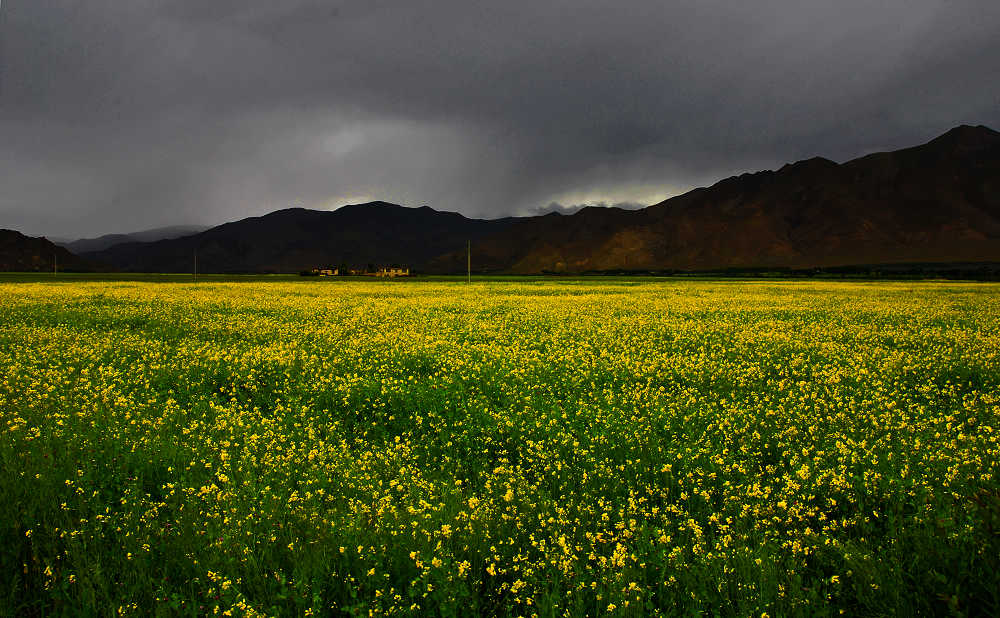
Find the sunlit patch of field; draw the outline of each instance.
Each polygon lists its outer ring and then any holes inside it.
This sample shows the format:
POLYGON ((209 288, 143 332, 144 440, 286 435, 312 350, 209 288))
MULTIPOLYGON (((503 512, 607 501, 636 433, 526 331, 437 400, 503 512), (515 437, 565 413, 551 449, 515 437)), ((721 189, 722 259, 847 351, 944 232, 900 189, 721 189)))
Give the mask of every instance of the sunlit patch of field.
POLYGON ((783 615, 1000 613, 1000 286, 990 284, 759 282, 311 282, 171 283, 0 283, 0 613, 308 615, 314 614, 573 615, 783 615))

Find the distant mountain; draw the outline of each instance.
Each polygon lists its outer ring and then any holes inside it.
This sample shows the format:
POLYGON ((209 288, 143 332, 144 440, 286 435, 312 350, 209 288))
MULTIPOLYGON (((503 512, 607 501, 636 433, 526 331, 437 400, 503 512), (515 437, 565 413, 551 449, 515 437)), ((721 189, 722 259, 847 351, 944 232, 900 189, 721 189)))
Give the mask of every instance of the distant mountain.
POLYGON ((109 234, 94 238, 88 238, 68 241, 52 239, 54 243, 60 245, 77 254, 104 250, 115 245, 130 242, 151 242, 161 240, 177 238, 202 232, 210 228, 209 226, 179 225, 152 229, 126 234, 109 234))
POLYGON ((129 271, 190 272, 196 250, 200 269, 205 272, 291 272, 323 265, 403 264, 429 273, 465 272, 465 244, 471 239, 473 269, 478 272, 513 273, 805 268, 871 264, 1000 262, 1000 133, 985 127, 960 126, 921 146, 870 155, 841 164, 819 157, 790 164, 779 169, 732 177, 643 209, 585 208, 575 213, 494 220, 469 219, 459 214, 378 202, 347 206, 332 212, 292 208, 223 225, 183 238, 143 243, 131 242, 84 254, 89 259, 129 271))
POLYGON ((191 236, 148 243, 126 243, 83 255, 94 261, 112 265, 121 270, 147 272, 187 272, 192 271, 195 251, 202 272, 292 272, 324 265, 404 264, 419 268, 432 258, 464 246, 469 239, 475 241, 509 226, 515 219, 486 220, 470 219, 458 213, 440 212, 428 207, 410 208, 384 202, 372 202, 345 206, 334 211, 321 211, 293 208, 221 225, 191 236))
MULTIPOLYGON (((523 220, 473 245, 473 266, 483 271, 521 273, 632 270, 708 270, 732 268, 805 268, 863 264, 1000 261, 1000 133, 985 127, 960 126, 923 145, 899 151, 874 154, 840 164, 819 157, 784 166, 779 170, 732 177, 638 211, 586 208, 570 216, 551 215, 523 220)), ((428 268, 438 272, 461 271, 466 257, 459 251, 433 260, 428 268)))
POLYGON ((67 250, 54 244, 43 237, 28 237, 16 231, 7 229, 0 229, 0 272, 24 272, 53 271, 53 267, 57 264, 59 270, 91 270, 92 266, 67 250))

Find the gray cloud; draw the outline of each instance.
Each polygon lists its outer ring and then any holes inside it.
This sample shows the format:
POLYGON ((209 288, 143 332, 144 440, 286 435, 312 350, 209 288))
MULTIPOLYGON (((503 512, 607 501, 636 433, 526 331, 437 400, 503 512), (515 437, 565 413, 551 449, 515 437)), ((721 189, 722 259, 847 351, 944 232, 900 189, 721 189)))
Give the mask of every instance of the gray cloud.
POLYGON ((650 203, 720 177, 818 154, 836 159, 922 142, 960 122, 1000 126, 1000 5, 993 0, 763 1, 751 3, 705 0, 611 2, 587 0, 535 2, 236 0, 49 0, 5 2, 0 11, 0 226, 60 236, 89 235, 181 223, 215 223, 293 205, 328 209, 345 202, 380 199, 489 216, 537 212, 548 204, 650 203))

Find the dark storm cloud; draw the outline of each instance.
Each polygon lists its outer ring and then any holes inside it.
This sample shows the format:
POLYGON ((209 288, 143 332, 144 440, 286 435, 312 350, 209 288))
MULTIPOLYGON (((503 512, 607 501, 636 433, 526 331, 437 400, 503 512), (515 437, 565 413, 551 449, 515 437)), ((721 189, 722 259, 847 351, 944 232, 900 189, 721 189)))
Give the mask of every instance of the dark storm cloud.
POLYGON ((293 205, 322 208, 374 198, 490 216, 536 212, 546 204, 648 203, 725 175, 818 154, 839 160, 874 150, 915 144, 962 122, 1000 126, 1000 4, 994 0, 778 1, 520 2, 233 0, 25 0, 2 3, 0 50, 0 226, 68 237, 180 223, 215 223, 293 205))

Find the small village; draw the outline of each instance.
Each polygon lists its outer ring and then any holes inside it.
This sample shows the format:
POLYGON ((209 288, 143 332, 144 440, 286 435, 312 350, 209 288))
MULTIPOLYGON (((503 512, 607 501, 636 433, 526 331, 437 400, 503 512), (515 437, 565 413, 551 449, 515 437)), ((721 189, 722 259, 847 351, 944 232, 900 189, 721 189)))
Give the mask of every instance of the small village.
POLYGON ((317 276, 321 277, 342 276, 367 276, 387 278, 407 277, 410 276, 410 269, 406 266, 381 266, 373 268, 372 267, 364 268, 314 268, 309 271, 304 271, 300 274, 304 276, 317 276))

